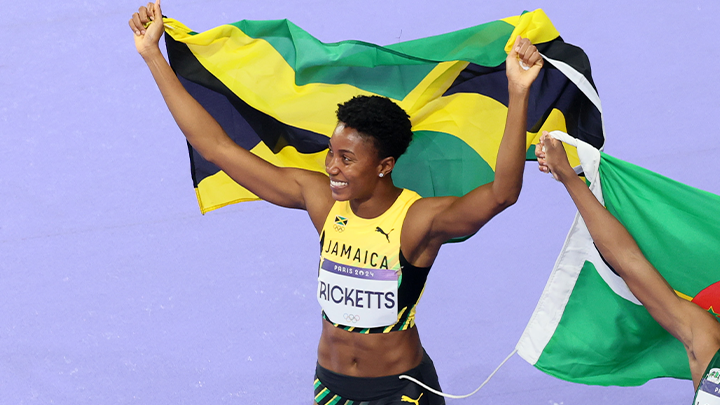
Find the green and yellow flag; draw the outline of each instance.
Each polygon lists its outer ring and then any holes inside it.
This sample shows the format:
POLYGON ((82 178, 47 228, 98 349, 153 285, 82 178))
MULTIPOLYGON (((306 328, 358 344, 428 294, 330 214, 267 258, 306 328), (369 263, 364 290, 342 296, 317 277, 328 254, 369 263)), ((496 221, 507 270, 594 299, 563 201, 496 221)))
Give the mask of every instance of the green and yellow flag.
MULTIPOLYGON (((278 166, 297 167, 324 172, 325 148, 337 122, 335 114, 338 105, 357 95, 379 95, 389 97, 406 110, 412 119, 414 139, 392 173, 396 185, 414 190, 423 196, 461 195, 493 179, 498 147, 503 133, 508 101, 507 80, 504 66, 507 53, 517 35, 529 38, 546 58, 546 64, 532 88, 527 125, 528 156, 531 160, 541 130, 563 130, 599 148, 604 145, 600 102, 591 77, 588 59, 581 49, 565 43, 542 9, 441 35, 385 46, 353 41, 324 44, 287 20, 263 21, 240 21, 197 34, 173 19, 165 19, 167 48, 171 65, 187 90, 214 116, 231 138, 241 146, 278 166)), ((190 148, 192 175, 202 213, 233 203, 257 198, 190 148)), ((577 165, 576 153, 569 151, 577 165)))
MULTIPOLYGON (((624 282, 600 255, 584 222, 578 212, 535 310, 517 346, 520 356, 545 373, 573 382, 597 385, 636 386, 658 377, 691 378, 687 353, 682 343, 662 328, 635 297, 624 282)), ((688 186, 600 152, 590 146, 579 143, 581 166, 590 183, 590 189, 598 199, 629 231, 646 257, 675 290, 677 295, 696 304, 717 317, 720 308, 720 196, 688 186)), ((553 135, 565 142, 577 142, 561 133, 553 135)))

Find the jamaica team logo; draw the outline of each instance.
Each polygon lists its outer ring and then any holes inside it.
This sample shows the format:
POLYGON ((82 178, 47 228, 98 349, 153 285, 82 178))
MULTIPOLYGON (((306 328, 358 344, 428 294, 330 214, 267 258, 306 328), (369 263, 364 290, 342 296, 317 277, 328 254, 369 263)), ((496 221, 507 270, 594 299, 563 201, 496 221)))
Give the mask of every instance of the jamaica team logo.
POLYGON ((336 232, 342 233, 345 229, 348 223, 348 219, 344 217, 338 215, 335 217, 334 224, 334 228, 336 232))

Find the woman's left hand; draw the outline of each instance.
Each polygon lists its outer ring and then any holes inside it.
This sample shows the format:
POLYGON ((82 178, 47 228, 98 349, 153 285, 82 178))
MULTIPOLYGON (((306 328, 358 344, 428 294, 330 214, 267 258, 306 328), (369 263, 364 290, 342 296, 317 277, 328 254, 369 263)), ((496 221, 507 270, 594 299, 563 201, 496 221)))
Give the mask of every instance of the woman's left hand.
POLYGON ((129 21, 129 25, 134 34, 136 48, 139 53, 144 56, 149 53, 155 52, 159 52, 158 42, 164 31, 164 27, 162 13, 160 5, 160 0, 156 0, 155 3, 149 3, 145 6, 140 7, 138 12, 134 13, 129 21))
POLYGON ((506 59, 506 72, 509 84, 509 89, 527 92, 534 81, 537 77, 544 63, 543 58, 529 39, 518 36, 513 46, 506 59))

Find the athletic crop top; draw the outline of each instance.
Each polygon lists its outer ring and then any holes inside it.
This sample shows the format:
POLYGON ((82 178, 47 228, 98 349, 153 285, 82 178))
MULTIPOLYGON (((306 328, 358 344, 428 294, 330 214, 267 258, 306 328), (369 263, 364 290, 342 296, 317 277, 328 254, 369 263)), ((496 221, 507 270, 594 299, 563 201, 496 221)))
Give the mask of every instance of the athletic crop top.
POLYGON ((323 317, 338 327, 356 333, 385 333, 413 328, 416 306, 422 295, 430 268, 421 268, 410 265, 401 253, 400 239, 403 223, 408 210, 414 202, 421 198, 417 193, 405 189, 389 209, 377 218, 367 219, 356 216, 351 210, 349 201, 336 201, 324 223, 320 238, 321 251, 319 264, 317 298, 323 310, 323 317))
POLYGON ((720 405, 720 350, 718 350, 710 362, 704 373, 697 390, 693 401, 693 405, 720 405))

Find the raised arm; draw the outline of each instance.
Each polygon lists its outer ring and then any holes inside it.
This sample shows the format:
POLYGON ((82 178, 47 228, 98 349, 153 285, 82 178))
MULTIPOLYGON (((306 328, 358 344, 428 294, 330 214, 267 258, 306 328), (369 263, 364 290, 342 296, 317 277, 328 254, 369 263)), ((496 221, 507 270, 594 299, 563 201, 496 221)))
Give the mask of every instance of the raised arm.
POLYGON ((238 183, 265 200, 281 206, 308 210, 314 222, 324 217, 322 211, 328 209, 331 202, 328 177, 323 174, 299 169, 279 168, 245 150, 232 141, 217 122, 185 89, 179 81, 159 49, 158 42, 164 31, 160 0, 139 9, 132 17, 129 24, 134 33, 136 48, 148 66, 174 119, 190 144, 207 160, 215 164, 238 183))
POLYGON ((498 153, 494 181, 479 187, 462 197, 446 197, 422 199, 413 205, 404 226, 409 232, 403 231, 403 235, 410 234, 404 242, 403 252, 411 263, 421 266, 432 262, 440 246, 449 239, 470 235, 476 232, 493 217, 517 201, 521 189, 526 151, 526 133, 527 113, 530 87, 543 65, 543 59, 535 47, 529 40, 518 37, 506 60, 506 72, 508 79, 509 100, 505 127, 498 153))
POLYGON ((583 218, 596 246, 604 258, 623 279, 631 291, 658 323, 684 344, 688 353, 693 379, 697 385, 701 374, 720 346, 720 324, 708 313, 698 306, 677 296, 672 288, 645 257, 632 237, 621 223, 601 205, 586 185, 584 181, 577 176, 569 164, 561 142, 544 133, 536 153, 541 171, 550 173, 565 186, 583 218))

